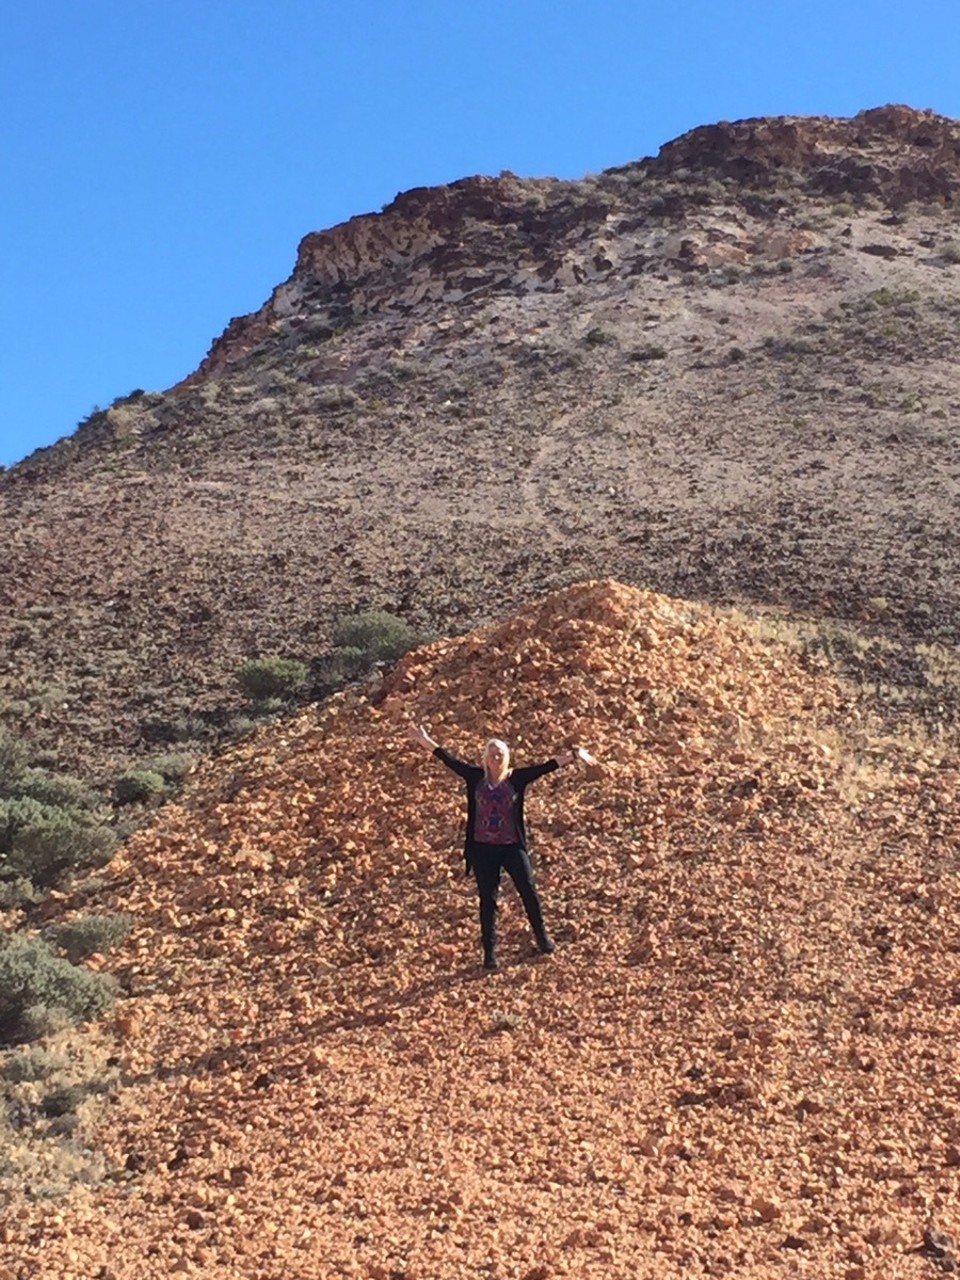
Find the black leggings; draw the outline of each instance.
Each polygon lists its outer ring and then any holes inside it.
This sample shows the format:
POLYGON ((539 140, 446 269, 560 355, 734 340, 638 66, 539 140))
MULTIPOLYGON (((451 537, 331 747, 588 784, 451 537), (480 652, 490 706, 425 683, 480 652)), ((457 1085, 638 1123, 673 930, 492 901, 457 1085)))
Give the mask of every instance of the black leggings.
POLYGON ((548 942, 539 898, 536 890, 530 858, 526 850, 517 845, 500 845, 473 843, 470 848, 469 860, 475 876, 479 893, 481 933, 485 960, 494 957, 496 938, 496 920, 501 874, 501 870, 506 870, 518 890, 537 941, 542 949, 548 942))

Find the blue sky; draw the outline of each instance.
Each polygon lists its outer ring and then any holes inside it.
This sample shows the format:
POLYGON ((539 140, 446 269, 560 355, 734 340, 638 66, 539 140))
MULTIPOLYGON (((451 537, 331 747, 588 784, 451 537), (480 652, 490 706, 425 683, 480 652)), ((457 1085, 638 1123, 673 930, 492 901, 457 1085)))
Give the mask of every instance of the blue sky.
POLYGON ((301 236, 387 204, 400 190, 509 169, 520 174, 575 177, 655 153, 664 142, 699 124, 760 114, 852 114, 864 107, 899 101, 960 117, 960 4, 955 0, 779 0, 563 3, 559 0, 339 0, 7 0, 0 39, 0 276, 6 306, 0 361, 0 464, 8 464, 70 432, 86 414, 135 388, 164 389, 193 370, 232 316, 256 309, 291 271, 301 236))

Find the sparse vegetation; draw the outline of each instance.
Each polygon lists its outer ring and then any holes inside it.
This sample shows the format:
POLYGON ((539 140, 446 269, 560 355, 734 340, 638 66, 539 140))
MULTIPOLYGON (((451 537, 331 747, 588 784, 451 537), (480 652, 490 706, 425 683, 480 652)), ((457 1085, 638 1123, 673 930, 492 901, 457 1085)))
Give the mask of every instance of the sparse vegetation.
POLYGON ((114 797, 117 804, 123 805, 153 801, 164 794, 168 788, 164 777, 156 771, 144 769, 138 769, 125 772, 117 778, 114 787, 114 797))
POLYGON ((0 1079, 14 1083, 39 1082, 70 1067, 69 1056, 60 1051, 40 1046, 23 1046, 7 1055, 0 1065, 0 1079))
POLYGON ((215 734, 212 726, 199 716, 186 714, 172 717, 149 717, 141 722, 141 731, 145 740, 152 743, 191 743, 209 740, 215 734))
POLYGON ((249 660, 239 670, 237 678, 243 691, 252 699, 260 701, 273 697, 292 698, 305 684, 308 674, 307 667, 300 661, 275 655, 249 660))
POLYGON ((657 344, 647 344, 630 353, 629 360, 636 362, 645 362, 665 359, 668 353, 665 347, 657 344))
POLYGON ((867 295, 864 301, 880 307, 895 307, 920 301, 919 291, 907 289, 896 289, 884 286, 867 295))
POLYGON ((315 406, 321 410, 330 410, 347 409, 357 404, 360 396, 350 387, 333 385, 318 388, 315 397, 315 406))
POLYGON ((71 1022, 87 1021, 102 1015, 113 1003, 112 992, 101 977, 89 970, 77 967, 64 958, 56 956, 47 944, 35 937, 17 936, 0 952, 0 1039, 15 1039, 29 1032, 31 1010, 57 1010, 71 1022))
MULTIPOLYGON (((74 1046, 71 1053, 57 1043, 51 1046, 23 1045, 0 1053, 0 1125, 0 1197, 5 1203, 11 1194, 46 1200, 66 1194, 76 1183, 97 1184, 106 1174, 105 1161, 85 1140, 85 1130, 94 1117, 100 1099, 116 1085, 116 1071, 105 1065, 102 1053, 89 1046, 74 1046)), ((69 1023, 61 1015, 60 1030, 69 1023)))
POLYGON ((92 914, 80 916, 54 930, 52 935, 55 942, 66 954, 71 963, 77 963, 95 953, 105 954, 120 944, 131 930, 132 918, 126 913, 92 914))

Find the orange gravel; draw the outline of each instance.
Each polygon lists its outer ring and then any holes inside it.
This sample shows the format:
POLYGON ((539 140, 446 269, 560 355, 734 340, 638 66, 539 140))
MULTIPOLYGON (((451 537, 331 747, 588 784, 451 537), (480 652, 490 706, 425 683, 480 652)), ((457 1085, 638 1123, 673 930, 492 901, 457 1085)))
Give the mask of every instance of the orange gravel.
POLYGON ((10 1205, 0 1232, 0 1279, 141 1280, 190 1274, 221 1280, 309 1280, 337 1276, 389 1280, 805 1276, 851 1280, 936 1275, 951 1268, 960 1231, 960 1099, 955 762, 929 749, 870 751, 869 729, 837 685, 707 609, 608 582, 580 584, 527 607, 509 621, 408 654, 379 688, 353 689, 289 722, 265 728, 196 775, 187 794, 126 846, 104 906, 134 912, 138 927, 115 966, 132 993, 115 1020, 124 1084, 96 1135, 116 1176, 58 1203, 10 1205), (555 956, 536 959, 517 895, 504 889, 499 974, 482 976, 474 885, 462 875, 460 781, 405 740, 409 719, 422 720, 449 749, 474 758, 490 733, 506 737, 524 764, 579 742, 600 757, 600 769, 568 768, 534 785, 526 816, 555 956))

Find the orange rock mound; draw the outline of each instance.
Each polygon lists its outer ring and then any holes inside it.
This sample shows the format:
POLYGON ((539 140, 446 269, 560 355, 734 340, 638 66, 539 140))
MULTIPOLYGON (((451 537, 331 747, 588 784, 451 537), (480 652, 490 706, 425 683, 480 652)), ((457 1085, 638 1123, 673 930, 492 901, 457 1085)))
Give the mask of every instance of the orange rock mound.
POLYGON ((119 1044, 126 1084, 98 1134, 117 1179, 55 1207, 24 1204, 8 1214, 0 1256, 15 1276, 295 1280, 345 1276, 387 1280, 610 1278, 931 1275, 935 1249, 960 1238, 956 835, 950 762, 928 752, 855 758, 856 717, 839 688, 741 627, 703 608, 607 582, 582 584, 531 605, 506 622, 408 654, 383 682, 267 729, 204 768, 183 800, 132 839, 116 867, 111 904, 133 912, 139 924, 119 969, 131 991, 119 1044), (535 960, 516 896, 504 893, 500 974, 480 977, 474 888, 460 870, 461 784, 405 740, 409 720, 423 720, 450 749, 474 758, 490 733, 509 739, 521 764, 581 742, 603 761, 599 770, 567 769, 537 783, 527 802, 535 861, 557 955, 535 960))

